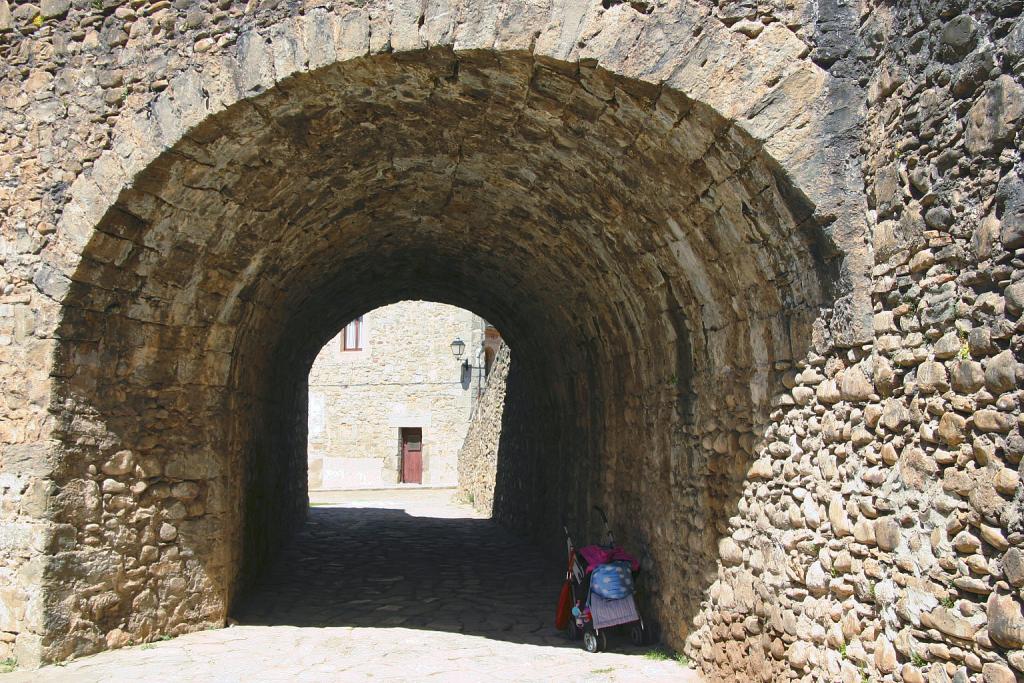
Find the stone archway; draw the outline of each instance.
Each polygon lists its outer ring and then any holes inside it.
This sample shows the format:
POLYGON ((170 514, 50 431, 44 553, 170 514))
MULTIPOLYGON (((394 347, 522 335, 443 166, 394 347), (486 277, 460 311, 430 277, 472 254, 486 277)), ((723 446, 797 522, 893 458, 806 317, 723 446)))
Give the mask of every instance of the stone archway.
POLYGON ((316 352, 346 319, 363 309, 415 294, 474 308, 498 323, 521 354, 509 386, 511 417, 504 436, 516 458, 501 464, 495 512, 499 520, 545 539, 598 499, 637 521, 626 532, 645 549, 662 579, 656 608, 670 633, 685 633, 705 579, 716 558, 716 519, 728 517, 782 363, 790 363, 835 280, 810 205, 750 138, 702 104, 668 90, 613 76, 605 70, 511 54, 434 50, 407 56, 358 59, 287 80, 202 122, 134 179, 104 216, 85 250, 64 305, 58 373, 64 457, 56 478, 58 515, 87 550, 52 577, 50 600, 73 619, 53 643, 62 657, 125 636, 136 639, 220 622, 236 589, 304 516, 305 373, 316 352), (674 509, 655 523, 654 511, 667 503, 674 509), (688 559, 671 559, 683 547, 688 559))
POLYGON ((365 11, 314 12, 242 34, 233 54, 196 59, 142 115, 124 119, 108 152, 73 185, 53 262, 72 282, 62 296, 54 386, 57 493, 49 511, 74 551, 55 545, 45 576, 43 653, 52 660, 162 633, 219 624, 235 590, 301 517, 305 370, 322 342, 359 311, 413 294, 471 308, 496 321, 521 354, 508 386, 512 410, 505 437, 519 457, 503 464, 495 499, 498 519, 547 541, 557 535, 561 518, 578 519, 597 500, 636 522, 623 531, 656 568, 652 605, 671 643, 681 645, 716 569, 717 547, 781 376, 811 346, 849 345, 866 335, 859 209, 821 152, 832 142, 822 123, 833 109, 826 75, 805 60, 783 27, 769 27, 756 41, 738 37, 684 3, 669 22, 624 7, 535 33, 531 19, 450 23, 438 16, 390 16, 385 40, 365 11), (665 52, 624 48, 642 37, 665 52))

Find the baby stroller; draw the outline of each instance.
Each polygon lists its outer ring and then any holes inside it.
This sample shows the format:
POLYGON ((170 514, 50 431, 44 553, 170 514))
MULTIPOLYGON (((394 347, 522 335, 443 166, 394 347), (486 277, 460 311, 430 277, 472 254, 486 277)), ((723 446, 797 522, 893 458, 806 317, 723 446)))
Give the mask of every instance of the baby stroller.
POLYGON ((556 618, 556 627, 566 631, 570 640, 582 638, 584 650, 593 653, 607 649, 607 630, 628 625, 630 638, 634 645, 643 645, 646 638, 644 623, 637 610, 634 598, 636 577, 639 571, 639 561, 616 545, 604 511, 595 505, 595 510, 601 515, 607 534, 607 544, 576 548, 567 528, 563 526, 566 536, 568 555, 568 567, 556 618))

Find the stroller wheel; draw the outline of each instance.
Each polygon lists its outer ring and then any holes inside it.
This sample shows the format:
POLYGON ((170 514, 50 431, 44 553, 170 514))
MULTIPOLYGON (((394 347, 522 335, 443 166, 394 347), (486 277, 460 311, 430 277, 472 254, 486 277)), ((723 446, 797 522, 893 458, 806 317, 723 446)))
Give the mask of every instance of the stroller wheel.
POLYGON ((630 629, 630 637, 633 644, 637 646, 641 646, 644 644, 646 633, 641 622, 635 622, 630 629))
POLYGON ((604 633, 599 634, 588 628, 583 635, 583 644, 586 651, 591 653, 595 653, 601 650, 606 644, 606 638, 604 633))

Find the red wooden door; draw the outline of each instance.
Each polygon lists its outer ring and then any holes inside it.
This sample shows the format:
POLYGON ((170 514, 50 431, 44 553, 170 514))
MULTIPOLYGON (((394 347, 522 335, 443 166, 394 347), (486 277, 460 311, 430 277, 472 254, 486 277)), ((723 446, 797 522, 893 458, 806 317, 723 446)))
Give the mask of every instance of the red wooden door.
POLYGON ((422 428, 401 428, 402 440, 402 482, 421 484, 423 463, 422 456, 422 428))

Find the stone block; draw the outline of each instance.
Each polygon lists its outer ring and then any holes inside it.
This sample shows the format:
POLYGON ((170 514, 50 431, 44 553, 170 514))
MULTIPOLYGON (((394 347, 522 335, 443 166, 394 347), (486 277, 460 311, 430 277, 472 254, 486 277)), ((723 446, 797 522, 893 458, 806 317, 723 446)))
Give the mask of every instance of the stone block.
POLYGON ((1011 548, 1004 553, 1001 561, 1003 572, 1010 585, 1018 588, 1024 585, 1024 552, 1018 548, 1011 548))
POLYGON ((977 411, 974 415, 974 427, 983 432, 991 432, 1004 433, 1009 432, 1014 423, 1013 417, 995 410, 987 409, 977 411))
POLYGON ((1011 76, 1003 75, 990 83, 983 95, 968 112, 965 139, 965 148, 973 154, 990 154, 1011 140, 1018 123, 1024 113, 1024 88, 1015 82, 1011 76))
POLYGON ((23 631, 18 633, 15 641, 14 656, 20 668, 30 669, 37 667, 42 663, 43 645, 43 639, 39 634, 23 631))
POLYGON ((168 457, 163 467, 164 476, 174 479, 199 480, 209 479, 216 476, 218 467, 216 459, 207 452, 189 451, 175 453, 168 457))
POLYGON ((22 589, 13 587, 0 588, 0 630, 8 632, 17 632, 22 630, 22 625, 25 615, 27 596, 22 589))
POLYGON ((901 454, 898 465, 901 479, 910 488, 920 490, 926 487, 932 478, 938 471, 938 467, 933 458, 917 447, 906 447, 901 454))
POLYGON ((947 372, 943 364, 939 362, 931 361, 927 361, 918 366, 917 374, 917 385, 920 392, 926 394, 942 393, 949 389, 947 372))
POLYGON ((840 391, 842 399, 847 401, 860 402, 868 400, 874 392, 874 387, 859 367, 852 367, 843 372, 840 384, 840 391))
POLYGON ((40 14, 46 19, 63 17, 68 11, 70 7, 70 0, 41 0, 40 5, 40 14))
POLYGON ((101 469, 104 473, 113 476, 119 476, 127 474, 133 471, 134 467, 134 456, 132 452, 128 450, 122 450, 117 452, 108 459, 102 464, 101 469))
POLYGON ((986 611, 988 619, 988 628, 990 637, 996 644, 1009 649, 1018 649, 1024 646, 1024 619, 1022 615, 1020 603, 1011 595, 1000 595, 993 592, 986 603, 986 611))
POLYGON ((982 677, 983 683, 1015 683, 1018 679, 1010 668, 1002 664, 989 662, 982 665, 982 677))
POLYGON ((1024 310, 1024 281, 1017 282, 1006 287, 1004 294, 1005 310, 1008 316, 1013 319, 1018 318, 1024 310))
POLYGON ((724 538, 719 543, 719 556, 724 564, 731 566, 740 565, 743 561, 742 549, 730 538, 724 538))
POLYGON ((966 394, 974 393, 984 386, 985 380, 985 375, 981 363, 971 360, 961 360, 952 362, 951 379, 951 384, 953 389, 958 392, 966 394))
POLYGON ((1024 247, 1024 182, 1017 173, 1011 172, 1004 176, 997 185, 996 203, 1000 218, 1000 239, 1004 249, 1013 250, 1024 247))
POLYGON ((1012 352, 1008 350, 1002 352, 987 360, 985 367, 985 385, 989 391, 996 395, 1015 389, 1017 385, 1017 377, 1019 370, 1019 366, 1012 352))
POLYGON ((874 530, 876 542, 879 548, 884 551, 894 551, 899 544, 901 536, 901 528, 897 520, 892 517, 886 517, 875 520, 874 530))
POLYGON ((939 54, 948 61, 955 61, 961 58, 971 51, 977 42, 978 27, 974 19, 970 15, 962 14, 948 21, 942 28, 940 35, 939 54))
POLYGON ((934 628, 945 634, 961 640, 968 641, 973 638, 978 628, 955 612, 943 607, 938 607, 929 612, 921 614, 921 624, 928 628, 934 628))

